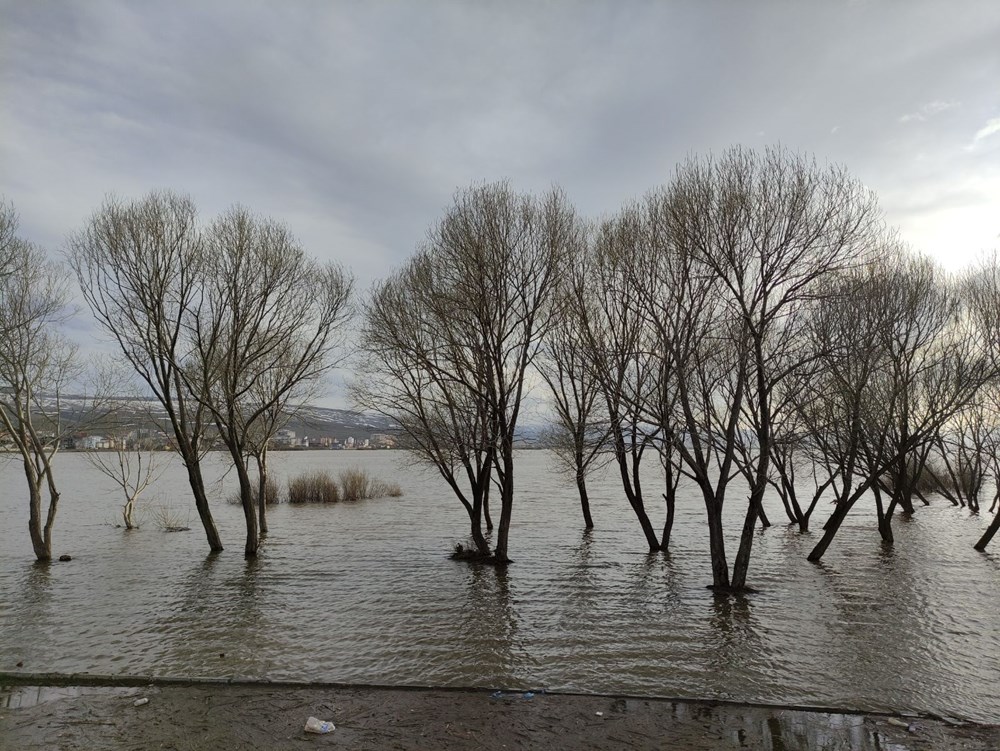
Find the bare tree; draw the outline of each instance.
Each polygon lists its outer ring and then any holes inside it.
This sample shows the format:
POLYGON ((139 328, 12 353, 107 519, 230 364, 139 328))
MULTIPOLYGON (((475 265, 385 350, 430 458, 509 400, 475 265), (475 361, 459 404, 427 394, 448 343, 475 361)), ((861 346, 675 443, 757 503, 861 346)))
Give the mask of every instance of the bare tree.
POLYGON ((67 315, 67 275, 61 267, 49 261, 43 250, 17 237, 17 220, 12 208, 3 205, 0 209, 0 333, 0 422, 21 456, 29 493, 29 532, 35 557, 40 561, 50 561, 52 556, 52 532, 60 497, 53 472, 53 460, 65 435, 65 424, 61 418, 62 398, 65 388, 78 374, 74 348, 59 333, 57 328, 67 315), (47 489, 49 503, 43 509, 43 495, 47 489))
POLYGON ((779 385, 816 357, 809 350, 793 348, 805 310, 821 292, 826 277, 862 262, 881 223, 873 195, 838 167, 820 167, 813 161, 777 148, 758 153, 734 148, 717 159, 693 159, 681 167, 664 195, 666 232, 689 273, 683 283, 691 289, 675 296, 682 311, 690 311, 692 299, 708 310, 697 311, 698 331, 708 331, 699 342, 673 348, 680 379, 679 396, 688 441, 678 443, 678 451, 702 490, 708 513, 715 588, 745 589, 755 528, 770 473, 775 416, 774 394, 779 385), (750 496, 731 580, 725 558, 720 517, 731 472, 740 468, 750 481, 750 496), (754 431, 753 442, 747 444, 741 432, 747 424, 754 431))
POLYGON ((824 526, 824 534, 808 557, 815 562, 823 555, 852 506, 870 490, 874 497, 882 540, 892 543, 891 521, 896 507, 912 512, 915 480, 920 475, 929 449, 941 429, 972 402, 979 388, 992 377, 989 365, 983 358, 978 333, 961 313, 957 298, 931 262, 899 248, 892 250, 865 275, 854 278, 855 291, 826 313, 827 326, 847 334, 839 350, 831 348, 826 364, 835 388, 826 394, 826 407, 833 407, 826 429, 833 432, 832 436, 813 435, 817 444, 841 474, 834 511, 824 526))
POLYGON ((208 253, 201 278, 199 304, 190 308, 184 323, 194 347, 182 363, 181 371, 192 394, 210 412, 221 439, 230 452, 238 476, 247 532, 245 555, 256 555, 259 544, 259 516, 266 497, 257 498, 247 465, 255 439, 267 439, 265 425, 275 426, 275 409, 284 403, 298 386, 316 381, 338 363, 339 348, 343 340, 343 325, 348 318, 352 281, 346 272, 334 263, 323 266, 311 260, 284 225, 256 216, 238 206, 215 221, 206 240, 208 253))
MULTIPOLYGON (((939 494, 956 506, 966 507, 973 513, 979 513, 981 493, 990 470, 990 441, 992 410, 987 407, 986 400, 993 384, 988 384, 980 390, 979 394, 933 437, 928 458, 923 469, 930 480, 930 492, 939 494)), ((926 490, 918 486, 913 491, 926 503, 926 490)))
POLYGON ((609 437, 609 425, 600 401, 600 383, 587 363, 583 338, 572 309, 571 299, 566 299, 562 306, 563 312, 546 336, 541 357, 536 361, 536 366, 551 390, 555 424, 547 433, 547 446, 552 449, 560 463, 572 477, 576 485, 586 529, 592 529, 594 525, 590 509, 589 495, 586 482, 588 474, 602 463, 602 456, 609 437))
POLYGON ((650 553, 660 550, 669 533, 667 528, 663 538, 655 531, 646 508, 641 475, 642 460, 657 451, 660 424, 648 422, 647 400, 658 392, 654 380, 660 356, 648 346, 650 331, 639 310, 642 288, 636 285, 635 257, 642 249, 642 219, 635 211, 623 211, 620 215, 603 223, 596 234, 589 255, 574 270, 573 314, 589 376, 599 387, 608 424, 608 446, 617 468, 624 493, 643 533, 650 553))
POLYGON ((179 365, 189 353, 184 325, 198 299, 205 258, 202 235, 197 225, 197 212, 190 198, 167 192, 158 192, 132 203, 110 198, 90 219, 86 227, 70 238, 68 256, 84 297, 102 329, 118 344, 124 356, 163 407, 178 450, 184 462, 197 509, 211 550, 220 551, 224 548, 210 509, 200 465, 205 447, 206 409, 191 393, 179 365))
POLYGON ((420 451, 441 472, 473 517, 473 525, 494 472, 500 490, 501 512, 492 559, 501 566, 509 562, 508 541, 514 498, 514 441, 526 385, 525 377, 554 318, 553 294, 580 231, 580 222, 560 191, 554 190, 539 199, 515 193, 506 182, 474 187, 457 193, 445 216, 431 228, 425 247, 407 267, 373 294, 363 338, 369 377, 386 383, 388 396, 380 399, 369 390, 359 396, 360 403, 396 417, 420 451), (472 486, 472 503, 460 492, 454 468, 461 466, 472 486), (388 310, 384 304, 395 297, 414 307, 402 315, 388 310), (434 429, 463 444, 444 447, 433 437, 434 429), (432 395, 429 399, 414 396, 416 387, 426 387, 432 395), (376 330, 383 325, 393 334, 387 336, 376 330))
POLYGON ((121 410, 129 405, 111 403, 112 421, 103 421, 110 444, 109 449, 87 451, 85 455, 89 464, 116 484, 123 494, 122 521, 125 528, 129 530, 139 527, 135 515, 137 499, 162 473, 163 468, 149 442, 142 439, 134 422, 121 419, 121 410))

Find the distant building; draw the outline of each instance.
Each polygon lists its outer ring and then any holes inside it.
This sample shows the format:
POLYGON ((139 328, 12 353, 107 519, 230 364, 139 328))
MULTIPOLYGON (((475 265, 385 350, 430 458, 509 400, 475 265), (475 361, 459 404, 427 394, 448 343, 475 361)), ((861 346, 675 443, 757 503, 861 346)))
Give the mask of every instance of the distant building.
POLYGON ((291 446, 295 444, 296 432, 288 429, 279 429, 275 434, 273 440, 276 445, 287 446, 291 446))

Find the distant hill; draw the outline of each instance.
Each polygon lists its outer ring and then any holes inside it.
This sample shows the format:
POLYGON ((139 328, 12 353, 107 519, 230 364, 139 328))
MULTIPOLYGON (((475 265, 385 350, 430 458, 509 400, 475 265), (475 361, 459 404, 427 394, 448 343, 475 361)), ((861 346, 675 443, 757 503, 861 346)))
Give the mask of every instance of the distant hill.
MULTIPOLYGON (((397 433, 398 428, 395 422, 379 414, 314 406, 304 407, 285 427, 300 437, 345 439, 351 436, 361 440, 368 437, 373 433, 397 433)), ((118 401, 125 405, 119 413, 119 421, 135 428, 149 428, 159 424, 162 428, 166 423, 166 412, 154 398, 124 398, 118 401)), ((61 417, 68 425, 77 422, 86 410, 87 397, 70 395, 61 397, 61 417)), ((517 430, 517 444, 523 447, 540 447, 544 425, 524 424, 517 430)), ((51 397, 42 400, 49 407, 54 406, 55 398, 51 397)), ((100 433, 100 425, 88 428, 88 432, 100 433)))
MULTIPOLYGON (((325 437, 343 439, 348 437, 365 438, 372 433, 390 433, 395 431, 395 423, 382 415, 314 406, 308 406, 285 426, 299 435, 320 438, 325 437)), ((162 427, 166 422, 166 412, 157 400, 150 398, 124 398, 118 401, 123 406, 119 412, 118 421, 139 428, 152 427, 159 423, 162 427)), ((87 398, 79 395, 61 396, 60 405, 61 419, 70 425, 79 421, 87 408, 87 398)), ((55 407, 55 397, 48 397, 42 400, 47 407, 55 407)), ((99 432, 100 426, 95 425, 89 432, 99 432)))

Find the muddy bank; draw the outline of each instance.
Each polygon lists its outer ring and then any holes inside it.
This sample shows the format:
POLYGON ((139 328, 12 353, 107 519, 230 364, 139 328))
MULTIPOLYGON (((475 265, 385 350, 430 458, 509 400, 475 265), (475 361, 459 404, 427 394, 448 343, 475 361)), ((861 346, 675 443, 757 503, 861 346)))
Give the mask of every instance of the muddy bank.
POLYGON ((487 691, 173 682, 108 685, 111 681, 50 680, 29 685, 25 678, 0 677, 0 747, 7 749, 101 750, 106 749, 298 749, 321 748, 366 749, 708 749, 790 749, 928 751, 992 751, 1000 747, 1000 727, 956 723, 948 720, 655 699, 487 691), (326 735, 306 734, 303 727, 310 716, 335 722, 336 730, 326 735), (148 704, 134 706, 139 698, 148 698, 148 704))

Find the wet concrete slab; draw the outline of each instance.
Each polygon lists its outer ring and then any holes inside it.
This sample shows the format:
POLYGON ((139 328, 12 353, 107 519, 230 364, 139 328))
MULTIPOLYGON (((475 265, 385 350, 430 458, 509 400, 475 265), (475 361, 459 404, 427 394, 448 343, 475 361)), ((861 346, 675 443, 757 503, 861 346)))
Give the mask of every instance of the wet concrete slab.
POLYGON ((994 751, 1000 747, 1000 727, 926 717, 862 714, 722 703, 624 697, 551 694, 542 692, 236 684, 179 681, 148 685, 133 680, 131 685, 0 685, 0 748, 31 749, 298 749, 313 748, 376 749, 720 749, 819 749, 825 751, 994 751), (332 721, 337 729, 323 736, 304 732, 308 717, 332 721), (149 701, 136 707, 137 699, 149 701))

